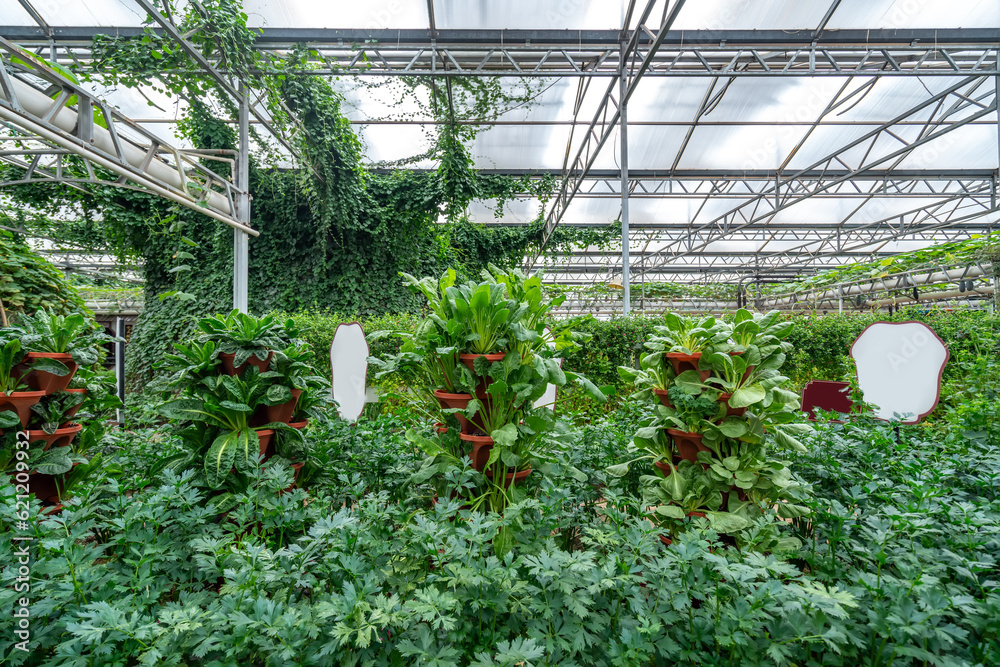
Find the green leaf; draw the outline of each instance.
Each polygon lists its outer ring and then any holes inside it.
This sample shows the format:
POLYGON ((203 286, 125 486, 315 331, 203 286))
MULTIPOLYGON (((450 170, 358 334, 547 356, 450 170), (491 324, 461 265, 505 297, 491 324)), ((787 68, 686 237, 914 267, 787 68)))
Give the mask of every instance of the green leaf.
POLYGON ((614 477, 622 477, 628 473, 629 468, 630 464, 628 462, 610 466, 605 469, 608 474, 614 477))
POLYGON ((513 447, 516 441, 518 433, 517 428, 514 424, 509 423, 504 425, 500 428, 491 432, 490 436, 494 441, 495 445, 502 447, 513 447))
POLYGON ((734 391, 728 402, 730 407, 737 408, 749 407, 749 406, 764 400, 767 392, 758 384, 740 387, 734 391))
POLYGON ((226 431, 219 435, 213 442, 205 457, 204 466, 206 477, 210 486, 214 488, 221 487, 225 479, 229 474, 234 465, 240 432, 236 431, 226 431))

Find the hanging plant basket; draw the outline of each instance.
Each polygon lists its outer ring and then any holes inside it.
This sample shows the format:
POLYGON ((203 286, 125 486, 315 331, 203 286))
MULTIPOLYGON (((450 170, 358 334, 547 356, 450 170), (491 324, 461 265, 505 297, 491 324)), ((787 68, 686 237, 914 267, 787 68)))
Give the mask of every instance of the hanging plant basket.
POLYGON ((257 432, 259 439, 259 450, 265 461, 272 457, 274 453, 274 449, 272 445, 272 441, 276 431, 272 429, 257 430, 257 432))
POLYGON ((509 488, 513 485, 517 485, 521 483, 532 473, 532 469, 529 468, 525 470, 517 472, 508 472, 505 477, 504 488, 509 488))
POLYGON ((263 406, 264 410, 264 421, 261 423, 288 423, 291 419, 297 405, 302 390, 296 389, 291 389, 292 398, 287 402, 275 405, 263 406))
MULTIPOLYGON (((458 359, 463 363, 475 374, 475 360, 479 357, 484 357, 491 364, 495 362, 503 360, 506 355, 505 351, 504 353, 480 354, 460 354, 458 359)), ((476 389, 476 395, 481 399, 485 399, 487 395, 486 391, 487 385, 487 378, 479 378, 481 379, 476 389)))
POLYGON ((44 391, 32 391, 28 392, 14 392, 8 395, 0 392, 0 412, 12 411, 17 413, 21 423, 22 428, 26 428, 30 420, 32 406, 36 405, 46 394, 44 391))
POLYGON ((711 371, 700 371, 699 364, 702 355, 700 352, 692 355, 675 352, 666 352, 665 357, 672 366, 674 371, 678 375, 687 370, 694 370, 698 372, 702 381, 706 380, 711 376, 711 371))
POLYGON ((29 444, 38 441, 46 442, 43 450, 47 450, 54 446, 61 447, 70 445, 78 434, 82 431, 82 425, 78 424, 69 424, 67 427, 58 429, 50 434, 42 430, 31 430, 27 431, 29 444))
MULTIPOLYGON (((70 421, 79 411, 83 405, 83 400, 79 404, 71 408, 65 413, 63 423, 59 425, 64 428, 70 421)), ((86 388, 70 389, 68 388, 63 391, 68 393, 79 394, 86 396, 87 392, 86 388)))
POLYGON ((654 466, 662 473, 664 477, 668 476, 673 472, 669 464, 663 461, 654 461, 654 466))
POLYGON ((28 352, 25 358, 29 362, 42 358, 51 359, 61 362, 67 366, 69 372, 63 376, 56 375, 47 371, 33 369, 29 367, 23 382, 36 391, 41 391, 48 395, 61 391, 66 389, 78 369, 78 365, 69 353, 56 353, 28 352))
POLYGON ((234 367, 235 353, 220 353, 219 357, 222 361, 224 375, 238 376, 242 375, 243 371, 251 365, 257 367, 261 373, 265 372, 270 368, 270 364, 274 354, 273 352, 269 352, 268 357, 263 360, 259 359, 256 355, 251 355, 249 359, 238 367, 234 367))

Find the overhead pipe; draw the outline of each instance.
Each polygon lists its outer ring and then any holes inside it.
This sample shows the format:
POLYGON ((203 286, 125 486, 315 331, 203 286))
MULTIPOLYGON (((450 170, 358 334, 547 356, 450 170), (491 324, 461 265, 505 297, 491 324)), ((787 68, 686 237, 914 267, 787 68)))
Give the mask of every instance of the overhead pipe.
MULTIPOLYGON (((119 135, 119 143, 124 161, 137 170, 146 172, 154 179, 185 192, 188 188, 179 170, 185 168, 182 162, 174 168, 119 135)), ((39 118, 44 118, 50 113, 55 101, 26 83, 10 76, 14 100, 9 99, 0 85, 0 98, 13 105, 18 104, 27 112, 39 118)), ((151 180, 126 169, 118 162, 100 155, 89 154, 84 157, 113 172, 138 183, 164 197, 187 206, 195 203, 151 180)), ((31 119, 0 105, 0 117, 76 154, 80 151, 79 145, 70 141, 31 119)), ((217 192, 208 190, 205 203, 214 208, 200 208, 195 209, 217 220, 255 236, 260 235, 257 231, 217 212, 232 213, 228 198, 217 192)), ((47 121, 66 133, 73 134, 77 131, 80 113, 69 107, 62 107, 47 121)), ((111 133, 106 129, 95 124, 92 128, 90 142, 94 147, 111 156, 118 155, 111 133)))
POLYGON ((978 278, 988 274, 977 266, 964 269, 955 269, 937 272, 924 276, 903 275, 895 278, 881 279, 879 283, 869 282, 848 286, 840 286, 828 289, 818 293, 804 292, 791 295, 771 301, 771 306, 778 307, 785 305, 795 305, 799 303, 807 303, 873 293, 940 283, 945 283, 978 278))

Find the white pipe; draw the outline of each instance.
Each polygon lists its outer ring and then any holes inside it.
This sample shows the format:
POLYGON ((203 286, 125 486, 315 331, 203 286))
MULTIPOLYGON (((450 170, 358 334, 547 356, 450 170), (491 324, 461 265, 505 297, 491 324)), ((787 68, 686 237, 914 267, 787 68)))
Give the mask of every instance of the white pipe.
POLYGON ((880 300, 871 302, 870 306, 877 307, 907 302, 915 302, 920 303, 938 301, 945 299, 965 297, 975 295, 992 295, 995 291, 994 287, 990 286, 969 291, 956 290, 939 292, 917 293, 920 298, 916 299, 911 296, 904 296, 880 300))
MULTIPOLYGON (((45 116, 53 106, 54 100, 24 82, 11 78, 17 101, 26 111, 40 118, 45 116)), ((158 180, 182 191, 187 191, 181 172, 153 156, 145 170, 158 180)), ((77 145, 61 139, 57 140, 54 133, 37 131, 43 126, 0 107, 6 119, 16 124, 33 126, 28 129, 69 150, 76 151, 77 145)), ((125 161, 133 167, 142 170, 149 152, 141 149, 119 135, 119 142, 125 161)), ((62 107, 49 122, 63 131, 71 134, 75 132, 79 115, 77 111, 68 107, 62 107)), ((91 142, 95 147, 110 155, 117 155, 111 132, 94 123, 91 142)), ((208 205, 225 213, 232 213, 227 197, 215 191, 208 191, 206 200, 208 205)), ((116 166, 113 161, 87 156, 95 162, 132 180, 141 180, 133 174, 116 166)), ((148 180, 141 183, 165 197, 169 191, 148 180)), ((213 210, 198 208, 205 214, 228 224, 233 223, 223 216, 213 214, 213 210)), ((180 203, 190 205, 191 201, 173 193, 168 198, 180 203)), ((1 86, 0 98, 7 99, 1 86)), ((184 165, 180 164, 178 168, 183 169, 184 165)), ((248 233, 254 233, 247 228, 248 233)))
POLYGON ((817 293, 803 292, 794 297, 790 296, 771 302, 774 307, 795 303, 808 303, 837 297, 872 293, 896 289, 906 289, 916 286, 957 281, 963 279, 972 279, 986 275, 979 267, 971 267, 967 269, 954 269, 935 273, 925 276, 908 275, 905 283, 903 277, 890 278, 882 282, 853 285, 842 289, 832 288, 817 293))

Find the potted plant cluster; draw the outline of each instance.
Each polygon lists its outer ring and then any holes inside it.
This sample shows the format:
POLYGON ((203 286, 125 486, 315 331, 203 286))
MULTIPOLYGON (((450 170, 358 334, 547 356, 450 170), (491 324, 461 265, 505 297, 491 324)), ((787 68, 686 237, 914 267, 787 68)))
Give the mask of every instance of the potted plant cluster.
POLYGON ((651 508, 651 518, 672 536, 683 529, 687 517, 704 517, 716 531, 739 541, 739 533, 772 507, 782 519, 804 515, 808 510, 796 501, 801 499, 802 488, 792 480, 787 461, 771 458, 776 450, 805 452, 799 437, 812 429, 801 420, 799 395, 784 388, 789 379, 779 373, 792 346, 784 340, 792 325, 773 311, 764 315, 740 309, 729 322, 710 316, 695 318, 669 313, 644 346, 653 351, 641 358, 639 370, 619 366, 619 374, 638 388, 635 398, 652 403, 650 414, 633 438, 632 447, 641 456, 609 469, 612 474, 623 475, 634 462, 651 459, 656 474, 642 477, 644 502, 651 508))
POLYGON ((114 380, 98 364, 101 344, 116 340, 105 334, 101 327, 81 313, 63 316, 40 310, 33 314, 21 316, 17 324, 0 329, 0 467, 45 504, 57 506, 77 486, 102 470, 100 453, 90 457, 89 450, 103 435, 102 420, 121 403, 109 389, 114 380))
POLYGON ((323 392, 329 393, 329 383, 316 374, 310 363, 314 352, 301 338, 293 320, 281 320, 272 314, 259 318, 233 310, 230 314, 201 319, 198 324, 199 334, 192 340, 177 344, 158 366, 162 376, 159 388, 167 399, 158 407, 159 413, 177 425, 183 451, 159 462, 154 471, 195 469, 194 483, 212 492, 211 502, 217 511, 226 512, 234 506, 234 493, 247 488, 261 463, 277 455, 289 462, 296 480, 309 454, 303 432, 311 415, 322 414, 323 392))
POLYGON ((562 387, 569 381, 578 382, 595 400, 607 401, 602 391, 581 375, 561 369, 557 358, 564 350, 576 347, 588 337, 572 330, 572 320, 554 325, 547 316, 563 297, 548 301, 543 295, 541 271, 529 276, 518 270, 504 271, 491 265, 479 281, 457 282, 455 270, 450 270, 440 279, 426 278, 419 280, 404 273, 405 284, 426 298, 430 312, 413 333, 373 332, 369 340, 392 334, 403 338, 399 354, 369 360, 380 369, 377 378, 393 372, 414 392, 415 406, 435 422, 435 438, 413 437, 429 456, 419 478, 426 479, 467 459, 480 476, 480 487, 467 498, 473 507, 485 504, 497 512, 524 495, 519 486, 548 456, 546 442, 556 423, 550 408, 536 405, 550 383, 562 387))

